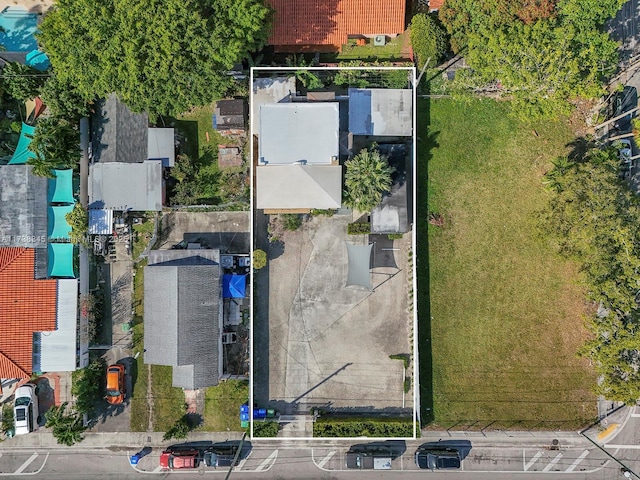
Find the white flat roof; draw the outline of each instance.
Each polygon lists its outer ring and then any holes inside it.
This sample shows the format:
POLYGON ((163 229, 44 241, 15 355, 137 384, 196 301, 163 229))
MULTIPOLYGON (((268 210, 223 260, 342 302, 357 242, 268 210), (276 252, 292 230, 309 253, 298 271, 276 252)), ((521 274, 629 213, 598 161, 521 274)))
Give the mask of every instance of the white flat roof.
POLYGON ((330 164, 333 156, 337 157, 339 153, 339 107, 337 102, 324 102, 320 103, 286 103, 261 105, 260 110, 259 149, 260 164, 268 165, 279 164, 292 164, 296 162, 303 162, 307 164, 330 164))

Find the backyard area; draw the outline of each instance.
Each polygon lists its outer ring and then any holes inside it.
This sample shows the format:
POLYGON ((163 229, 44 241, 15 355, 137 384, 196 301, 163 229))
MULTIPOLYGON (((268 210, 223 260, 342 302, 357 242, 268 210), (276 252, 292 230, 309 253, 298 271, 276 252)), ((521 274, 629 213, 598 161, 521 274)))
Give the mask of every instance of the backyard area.
POLYGON ((422 213, 418 236, 418 258, 429 265, 419 273, 419 297, 422 400, 424 405, 433 399, 432 412, 423 406, 423 416, 446 428, 464 428, 575 429, 596 417, 596 404, 592 388, 597 380, 593 371, 576 353, 588 336, 582 322, 587 306, 576 265, 559 257, 554 246, 541 227, 539 213, 549 199, 541 181, 553 157, 568 152, 567 145, 575 139, 567 122, 525 124, 508 115, 510 104, 485 101, 462 102, 444 99, 419 103, 419 204, 422 213), (431 342, 431 366, 427 346, 431 342))

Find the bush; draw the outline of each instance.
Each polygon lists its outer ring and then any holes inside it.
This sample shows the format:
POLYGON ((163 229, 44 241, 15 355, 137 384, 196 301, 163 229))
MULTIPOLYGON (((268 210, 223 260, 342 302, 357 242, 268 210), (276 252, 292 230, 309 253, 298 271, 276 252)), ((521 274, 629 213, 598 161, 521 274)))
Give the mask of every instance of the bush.
POLYGON ((282 222, 285 229, 291 231, 295 231, 301 226, 302 222, 301 216, 297 214, 283 214, 279 216, 282 222))
POLYGON ((257 249, 253 251, 253 267, 256 271, 257 270, 264 268, 267 264, 267 257, 266 253, 262 250, 261 249, 257 249))
POLYGON ((406 354, 394 354, 389 356, 390 359, 395 360, 401 360, 403 361, 404 369, 408 369, 410 364, 410 355, 405 353, 406 354))
POLYGON ((105 383, 105 365, 103 360, 95 360, 86 367, 72 372, 72 383, 71 392, 76 398, 74 407, 78 414, 86 414, 90 416, 94 414, 97 404, 103 400, 105 383))
POLYGON ((410 418, 405 419, 399 418, 395 419, 385 418, 383 419, 365 418, 319 417, 313 426, 313 437, 413 437, 413 424, 410 418))
POLYGON ((389 240, 395 240, 404 238, 402 233, 391 233, 393 234, 388 234, 387 236, 389 240))
POLYGON ((311 216, 326 216, 331 217, 336 214, 336 210, 330 209, 312 209, 310 213, 311 216))
POLYGON ((254 422, 253 431, 253 437, 276 437, 278 433, 279 429, 279 423, 274 421, 267 421, 263 422, 254 422))
POLYGON ((371 233, 371 227, 370 223, 364 223, 359 222, 355 223, 349 223, 347 226, 347 232, 349 235, 366 234, 371 233))
POLYGON ((443 57, 447 50, 447 41, 445 32, 441 26, 429 15, 422 13, 414 16, 411 22, 410 29, 410 38, 413 50, 417 58, 419 68, 422 68, 425 62, 430 59, 430 64, 438 64, 440 59, 443 57))

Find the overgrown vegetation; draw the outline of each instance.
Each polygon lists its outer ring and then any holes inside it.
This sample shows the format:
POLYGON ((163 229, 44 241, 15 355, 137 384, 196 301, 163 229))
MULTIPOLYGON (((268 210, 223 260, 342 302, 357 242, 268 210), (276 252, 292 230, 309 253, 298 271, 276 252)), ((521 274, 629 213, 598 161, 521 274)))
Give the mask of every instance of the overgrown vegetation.
POLYGON ((14 414, 12 405, 9 403, 5 403, 2 407, 2 423, 1 427, 3 436, 7 436, 14 431, 14 414))
POLYGON ((356 155, 345 162, 346 171, 344 180, 345 188, 343 199, 344 205, 360 212, 370 212, 382 199, 383 194, 390 190, 392 183, 392 174, 394 170, 388 163, 387 158, 379 152, 375 144, 369 148, 362 150, 356 155))
POLYGON ((272 438, 277 437, 279 429, 279 423, 275 421, 258 421, 253 423, 253 437, 270 437, 272 438))
POLYGON ((65 402, 59 406, 54 405, 45 413, 46 421, 46 427, 52 429, 52 434, 59 444, 70 446, 80 442, 84 439, 83 434, 88 427, 84 427, 82 415, 78 413, 67 413, 68 402, 65 402))
POLYGON ((523 2, 519 0, 496 0, 479 4, 474 0, 448 0, 438 14, 451 37, 451 45, 454 52, 463 54, 471 69, 457 70, 456 83, 462 90, 490 91, 497 95, 512 98, 516 107, 514 112, 522 118, 541 117, 556 117, 570 110, 569 100, 577 96, 596 98, 604 92, 604 80, 615 71, 617 63, 617 45, 602 26, 606 20, 613 17, 622 4, 622 0, 606 0, 597 2, 592 0, 546 0, 538 2, 523 2))
POLYGON ((78 163, 81 155, 79 144, 79 129, 77 124, 71 123, 65 119, 52 116, 38 119, 37 126, 34 132, 33 137, 28 149, 35 154, 35 158, 31 158, 26 162, 34 167, 31 172, 35 175, 53 178, 53 169, 75 168, 78 163))
POLYGON ((423 134, 418 153, 419 205, 428 205, 429 212, 437 212, 444 220, 439 228, 429 224, 427 210, 418 217, 418 252, 429 252, 429 269, 418 269, 418 289, 421 395, 423 403, 433 398, 432 412, 438 425, 446 427, 451 425, 499 428, 570 429, 585 425, 596 416, 593 389, 597 377, 586 360, 575 355, 588 336, 583 323, 586 308, 578 265, 559 256, 549 238, 541 233, 539 215, 549 200, 541 181, 553 158, 567 152, 566 146, 575 140, 566 122, 519 122, 510 115, 510 103, 482 100, 464 102, 442 99, 419 103, 420 131, 427 131, 426 118, 430 120, 428 137, 423 134), (423 381, 432 375, 432 382, 423 381))
POLYGON ((105 385, 105 375, 106 363, 101 359, 92 361, 88 366, 72 372, 72 383, 71 392, 75 398, 74 408, 78 414, 86 414, 90 417, 93 416, 99 403, 103 401, 105 385))
POLYGON ((13 98, 22 102, 37 97, 47 78, 47 74, 24 64, 16 62, 8 62, 3 66, 2 79, 2 85, 7 94, 13 98))
POLYGON ((69 236, 71 243, 76 244, 87 244, 88 220, 88 212, 78 201, 74 206, 72 211, 66 214, 65 218, 71 229, 69 236))
POLYGON ((347 232, 349 235, 370 234, 371 232, 371 224, 368 222, 352 222, 347 225, 347 232))
POLYGON ((555 236, 561 253, 580 262, 590 297, 600 309, 591 311, 588 322, 592 337, 580 351, 593 363, 600 378, 596 392, 609 400, 623 401, 632 406, 640 396, 640 343, 637 332, 640 321, 640 291, 637 272, 640 268, 640 246, 637 241, 640 235, 640 202, 637 196, 621 178, 618 154, 614 147, 604 150, 592 148, 582 157, 572 161, 565 157, 559 157, 545 179, 553 193, 545 218, 545 224, 555 236))
POLYGON ((205 404, 203 429, 207 431, 241 431, 239 412, 240 406, 248 401, 249 395, 249 388, 248 381, 244 380, 227 380, 216 386, 207 388, 205 392, 205 404))
POLYGON ((421 69, 428 60, 432 66, 439 65, 439 61, 443 58, 448 49, 448 45, 446 33, 436 20, 430 15, 424 13, 420 13, 413 16, 410 27, 410 36, 412 48, 417 59, 418 67, 421 69))
MULTIPOLYGON (((409 71, 400 69, 392 70, 373 70, 365 68, 367 67, 392 66, 392 62, 365 62, 357 60, 341 62, 339 67, 353 67, 362 66, 363 70, 340 70, 336 72, 333 81, 336 85, 345 87, 368 88, 408 88, 409 75, 409 71)), ((412 64, 407 64, 407 66, 412 66, 412 64)))
POLYGON ((413 423, 411 418, 365 418, 355 417, 351 418, 341 417, 320 416, 313 425, 313 437, 412 437, 414 433, 413 423))

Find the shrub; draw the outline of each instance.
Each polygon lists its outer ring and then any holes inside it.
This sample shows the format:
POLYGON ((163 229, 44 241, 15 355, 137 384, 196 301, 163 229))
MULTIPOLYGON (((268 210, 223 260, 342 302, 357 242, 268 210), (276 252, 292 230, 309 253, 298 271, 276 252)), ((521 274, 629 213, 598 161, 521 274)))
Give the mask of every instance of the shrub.
POLYGON ((75 409, 78 414, 87 414, 91 416, 94 414, 97 404, 103 399, 105 382, 105 365, 103 360, 95 360, 86 367, 77 370, 72 373, 72 382, 71 393, 75 396, 76 400, 74 406, 75 409))
POLYGON ((403 362, 404 368, 407 369, 409 368, 410 360, 410 355, 405 353, 406 354, 394 354, 389 356, 390 359, 395 360, 402 360, 403 362))
POLYGON ((280 219, 285 229, 291 231, 295 231, 301 226, 302 222, 301 216, 297 214, 280 214, 280 219))
POLYGON ((354 418, 332 417, 319 417, 313 426, 313 437, 358 437, 362 436, 369 437, 413 437, 413 424, 410 418, 405 419, 401 418, 394 419, 388 418, 354 418))
POLYGON ((393 234, 388 234, 387 236, 389 240, 395 240, 404 238, 402 233, 391 233, 393 234))
POLYGON ((253 268, 256 270, 263 268, 267 265, 267 256, 265 252, 263 250, 259 249, 255 249, 253 252, 253 268))
POLYGON ((311 216, 326 216, 331 217, 336 214, 336 210, 330 209, 312 209, 310 213, 311 216))
POLYGON ((349 223, 347 226, 347 233, 350 235, 367 234, 371 233, 371 227, 370 223, 355 222, 357 223, 349 223))
POLYGON ((253 437, 276 437, 278 433, 279 429, 279 423, 275 421, 267 421, 263 422, 254 422, 253 431, 253 437))
POLYGON ((411 22, 410 29, 410 40, 420 68, 422 68, 425 62, 430 58, 430 64, 437 64, 447 51, 447 41, 445 32, 441 26, 429 15, 422 13, 414 16, 411 22))
POLYGON ((356 155, 345 162, 346 170, 344 180, 345 187, 344 198, 344 205, 360 212, 369 212, 381 202, 384 193, 390 190, 392 183, 392 174, 395 169, 388 164, 387 157, 381 154, 375 143, 370 148, 362 150, 356 155))

